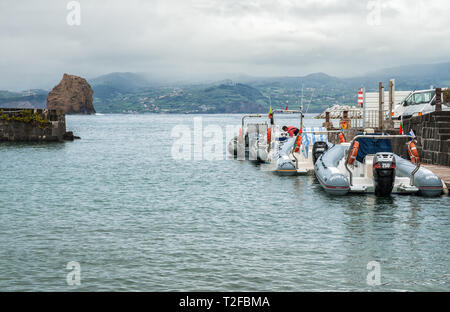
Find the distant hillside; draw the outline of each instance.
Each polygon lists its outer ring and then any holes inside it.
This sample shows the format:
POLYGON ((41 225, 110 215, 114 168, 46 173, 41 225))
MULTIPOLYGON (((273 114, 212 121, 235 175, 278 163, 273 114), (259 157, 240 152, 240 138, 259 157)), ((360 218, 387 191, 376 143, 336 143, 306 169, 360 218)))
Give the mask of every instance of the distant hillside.
POLYGON ((270 96, 272 102, 273 108, 283 108, 288 107, 298 109, 301 104, 307 112, 320 112, 329 107, 336 104, 351 104, 356 103, 356 91, 357 87, 350 85, 352 83, 340 78, 331 76, 324 73, 314 73, 309 75, 296 77, 285 77, 257 78, 251 79, 247 77, 248 84, 261 91, 264 96, 268 98, 270 96))
POLYGON ((122 73, 116 72, 117 73, 112 73, 100 76, 96 78, 92 79, 88 81, 92 88, 99 85, 106 86, 122 91, 130 91, 150 86, 149 85, 149 82, 142 76, 138 74, 127 72, 122 73))
POLYGON ((295 89, 301 89, 303 84, 306 88, 310 88, 337 87, 347 87, 347 82, 343 79, 336 77, 330 76, 324 73, 314 73, 305 76, 293 77, 283 77, 253 78, 255 79, 246 78, 248 84, 255 87, 270 87, 268 86, 281 87, 295 89))
POLYGON ((260 88, 277 87, 295 89, 301 89, 302 85, 308 88, 345 89, 350 89, 354 90, 363 86, 368 90, 377 90, 380 81, 387 85, 389 79, 394 78, 396 81, 396 88, 400 90, 424 89, 430 87, 430 85, 444 87, 450 86, 450 62, 445 63, 433 64, 422 64, 401 66, 382 69, 358 77, 342 78, 330 76, 324 73, 314 73, 306 76, 290 77, 243 77, 242 80, 235 80, 244 82, 254 87, 260 88))
POLYGON ((182 101, 186 101, 193 109, 198 105, 200 105, 198 112, 215 113, 237 113, 260 112, 266 111, 266 108, 268 101, 259 90, 248 85, 237 83, 239 84, 223 84, 188 94, 182 101))
POLYGON ((141 75, 127 72, 123 73, 116 72, 100 76, 96 78, 88 80, 94 92, 94 98, 113 98, 119 94, 124 93, 133 92, 146 87, 149 87, 150 83, 141 75))
POLYGON ((450 63, 443 63, 426 65, 428 64, 402 66, 379 70, 360 77, 346 78, 333 77, 323 73, 316 73, 304 76, 294 77, 287 77, 257 78, 245 77, 246 83, 258 89, 266 96, 270 96, 275 107, 293 106, 297 107, 301 104, 297 102, 303 102, 303 106, 311 112, 318 112, 335 104, 356 105, 356 95, 358 87, 365 87, 367 91, 378 91, 378 82, 382 81, 386 88, 390 79, 395 77, 396 83, 396 90, 408 90, 427 89, 431 86, 450 87, 450 63), (302 87, 303 89, 303 101, 299 100, 302 96, 302 87))
POLYGON ((0 90, 0 100, 11 98, 18 97, 16 96, 21 96, 21 94, 20 93, 3 90, 0 90))
POLYGON ((219 85, 206 87, 202 88, 198 86, 187 87, 161 88, 148 89, 138 92, 121 94, 113 98, 96 99, 94 103, 98 112, 146 112, 169 113, 234 113, 261 112, 265 111, 268 104, 267 100, 260 91, 250 86, 243 84, 221 84, 219 85))
POLYGON ((0 89, 0 108, 37 108, 42 109, 46 108, 46 101, 48 92, 44 90, 35 89, 37 90, 29 90, 21 92, 17 92, 1 91, 0 89))

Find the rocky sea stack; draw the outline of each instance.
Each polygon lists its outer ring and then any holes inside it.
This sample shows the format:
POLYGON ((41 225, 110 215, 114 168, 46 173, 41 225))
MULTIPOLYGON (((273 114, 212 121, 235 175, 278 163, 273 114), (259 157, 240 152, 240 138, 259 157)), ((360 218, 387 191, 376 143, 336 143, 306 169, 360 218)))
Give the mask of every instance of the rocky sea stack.
POLYGON ((47 100, 47 109, 52 109, 61 110, 68 114, 95 114, 96 112, 93 103, 93 91, 91 87, 85 79, 74 75, 64 74, 64 75, 60 83, 56 86, 53 89, 48 95, 47 100))

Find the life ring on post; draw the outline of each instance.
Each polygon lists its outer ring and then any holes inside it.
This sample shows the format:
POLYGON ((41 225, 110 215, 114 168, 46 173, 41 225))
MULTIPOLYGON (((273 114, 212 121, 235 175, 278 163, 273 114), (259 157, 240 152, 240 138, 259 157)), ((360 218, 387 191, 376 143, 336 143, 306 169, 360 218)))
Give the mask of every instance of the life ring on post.
POLYGON ((294 151, 295 152, 299 152, 300 147, 302 143, 302 137, 299 133, 297 140, 296 141, 296 147, 294 151))
POLYGON ((412 140, 408 145, 408 150, 409 156, 411 160, 412 163, 415 164, 419 163, 419 159, 420 160, 417 148, 414 142, 412 140))
POLYGON ((345 143, 346 141, 346 140, 344 135, 341 131, 338 136, 339 136, 340 143, 345 143))
POLYGON ((359 142, 357 141, 356 140, 353 144, 352 148, 347 161, 348 164, 351 165, 355 162, 358 153, 359 147, 359 142))
POLYGON ((340 124, 340 128, 346 130, 347 128, 348 130, 349 124, 347 120, 341 120, 339 124, 340 124))
POLYGON ((271 128, 269 127, 267 131, 267 144, 270 144, 271 140, 271 128))

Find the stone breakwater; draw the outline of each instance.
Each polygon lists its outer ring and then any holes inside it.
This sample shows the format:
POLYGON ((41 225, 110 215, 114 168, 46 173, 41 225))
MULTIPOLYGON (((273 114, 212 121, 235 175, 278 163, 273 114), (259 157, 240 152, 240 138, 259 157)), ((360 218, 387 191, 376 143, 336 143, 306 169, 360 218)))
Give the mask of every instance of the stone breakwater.
POLYGON ((0 109, 0 141, 23 142, 37 142, 62 141, 67 139, 65 115, 63 111, 43 109, 17 109, 0 109))

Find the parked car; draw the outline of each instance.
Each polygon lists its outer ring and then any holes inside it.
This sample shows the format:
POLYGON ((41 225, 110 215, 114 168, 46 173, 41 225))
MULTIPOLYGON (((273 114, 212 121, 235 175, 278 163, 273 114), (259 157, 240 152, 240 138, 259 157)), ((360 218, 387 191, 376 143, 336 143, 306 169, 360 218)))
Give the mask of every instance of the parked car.
MULTIPOLYGON (((435 111, 436 95, 435 89, 431 89, 427 90, 420 90, 411 92, 401 103, 400 105, 397 105, 393 111, 393 119, 407 119, 412 117, 419 116, 430 113, 435 111)), ((442 110, 446 111, 450 111, 450 107, 448 103, 443 103, 442 110)))

